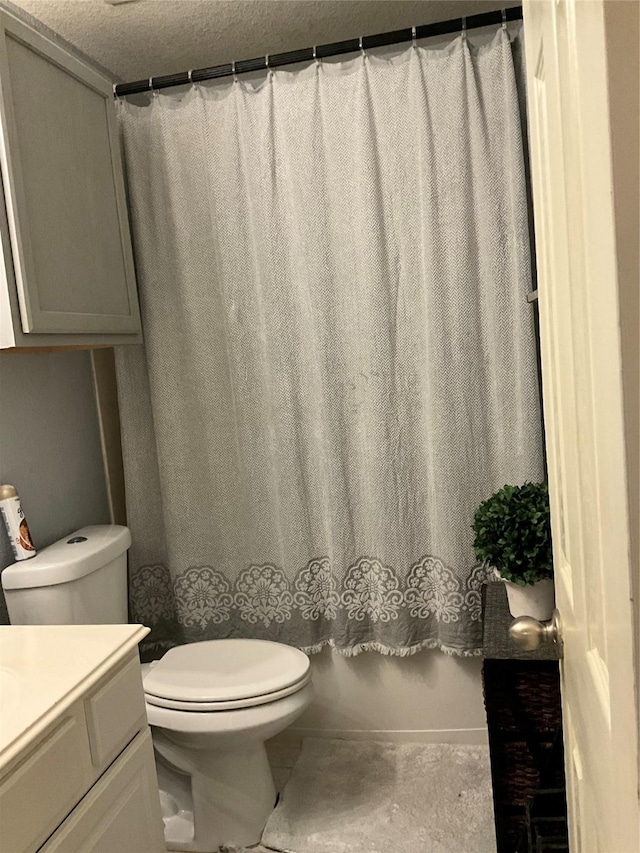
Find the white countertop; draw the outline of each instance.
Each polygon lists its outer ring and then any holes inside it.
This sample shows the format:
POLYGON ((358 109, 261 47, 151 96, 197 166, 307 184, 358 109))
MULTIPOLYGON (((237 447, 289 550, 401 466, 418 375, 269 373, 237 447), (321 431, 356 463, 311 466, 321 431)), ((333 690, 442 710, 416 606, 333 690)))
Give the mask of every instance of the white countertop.
POLYGON ((38 625, 34 626, 0 626, 0 768, 7 764, 59 715, 75 701, 121 659, 125 657, 149 632, 148 628, 138 625, 38 625))

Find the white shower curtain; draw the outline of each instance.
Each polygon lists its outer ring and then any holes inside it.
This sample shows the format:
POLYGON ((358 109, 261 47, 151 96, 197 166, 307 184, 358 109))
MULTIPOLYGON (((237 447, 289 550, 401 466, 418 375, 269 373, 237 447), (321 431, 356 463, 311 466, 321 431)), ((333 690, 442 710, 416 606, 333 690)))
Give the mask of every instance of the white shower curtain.
POLYGON ((524 155, 512 44, 505 30, 476 51, 462 37, 438 51, 412 46, 390 60, 372 56, 269 74, 259 88, 240 80, 152 96, 150 105, 120 104, 146 348, 126 347, 117 353, 129 519, 133 535, 130 565, 133 617, 153 627, 159 645, 218 637, 256 637, 282 641, 314 652, 329 643, 349 655, 368 648, 402 656, 428 646, 468 655, 480 648, 480 585, 488 572, 473 559, 471 523, 476 505, 503 484, 541 479, 543 462, 533 320, 526 296, 531 284, 524 155))

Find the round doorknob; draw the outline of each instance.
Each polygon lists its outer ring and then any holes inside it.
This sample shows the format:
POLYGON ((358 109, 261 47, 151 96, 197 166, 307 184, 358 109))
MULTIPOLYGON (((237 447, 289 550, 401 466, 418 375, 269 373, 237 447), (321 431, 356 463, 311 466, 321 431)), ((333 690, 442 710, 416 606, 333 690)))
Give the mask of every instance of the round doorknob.
POLYGON ((519 617, 513 621, 509 628, 509 635, 515 647, 522 651, 534 651, 542 645, 561 644, 560 624, 558 611, 554 610, 551 620, 542 622, 528 616, 519 617))

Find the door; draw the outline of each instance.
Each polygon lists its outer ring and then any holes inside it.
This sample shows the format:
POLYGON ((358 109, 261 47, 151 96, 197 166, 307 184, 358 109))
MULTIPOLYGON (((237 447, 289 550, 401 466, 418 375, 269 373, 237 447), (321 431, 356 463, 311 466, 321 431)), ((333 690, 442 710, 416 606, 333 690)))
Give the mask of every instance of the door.
POLYGON ((3 11, 0 15, 0 158, 16 283, 23 331, 35 333, 137 333, 140 326, 134 270, 111 82, 48 39, 3 11))
MULTIPOLYGON (((621 55, 613 34, 622 31, 620 16, 638 33, 637 4, 581 0, 525 0, 524 9, 536 237, 538 261, 544 411, 547 436, 556 592, 564 642, 564 660, 561 669, 571 853, 636 853, 640 849, 638 795, 638 749, 637 684, 634 673, 634 617, 632 606, 632 578, 637 571, 637 542, 630 540, 631 507, 638 480, 629 456, 634 441, 630 375, 637 379, 637 316, 635 346, 620 330, 621 315, 637 283, 637 270, 623 260, 630 247, 621 238, 623 219, 636 216, 635 240, 637 236, 637 195, 626 211, 614 180, 613 146, 616 120, 637 127, 637 101, 628 116, 613 116, 609 78, 611 60, 626 62, 632 94, 637 57, 621 55)), ((627 142, 633 147, 634 130, 627 142)))

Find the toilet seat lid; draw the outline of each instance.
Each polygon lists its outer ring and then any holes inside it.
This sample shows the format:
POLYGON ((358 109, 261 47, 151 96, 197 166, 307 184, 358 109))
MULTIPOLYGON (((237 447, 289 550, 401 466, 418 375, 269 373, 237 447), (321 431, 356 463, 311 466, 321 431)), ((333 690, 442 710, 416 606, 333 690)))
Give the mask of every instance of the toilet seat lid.
POLYGON ((302 680, 309 671, 310 663, 306 654, 290 646, 269 641, 246 639, 230 639, 198 642, 171 648, 144 676, 144 692, 151 696, 188 702, 226 702, 261 696, 285 689, 302 680))

